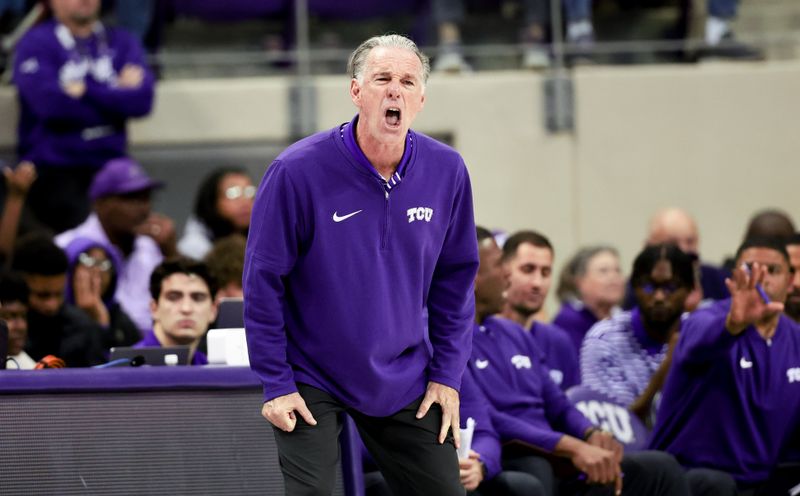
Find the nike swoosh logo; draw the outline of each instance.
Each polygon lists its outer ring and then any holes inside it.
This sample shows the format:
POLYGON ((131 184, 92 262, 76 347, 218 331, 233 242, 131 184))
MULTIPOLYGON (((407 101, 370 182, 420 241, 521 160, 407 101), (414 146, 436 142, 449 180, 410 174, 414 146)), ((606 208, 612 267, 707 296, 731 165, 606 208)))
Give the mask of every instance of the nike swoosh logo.
POLYGON ((739 364, 742 369, 748 369, 752 367, 753 366, 753 362, 749 361, 744 357, 743 356, 740 360, 739 364))
POLYGON ((363 211, 363 209, 361 210, 355 211, 345 215, 341 216, 338 215, 338 211, 333 214, 333 221, 337 223, 341 222, 363 211))
POLYGON ((475 361, 475 366, 479 369, 484 369, 489 366, 489 361, 487 360, 481 360, 479 359, 475 361))

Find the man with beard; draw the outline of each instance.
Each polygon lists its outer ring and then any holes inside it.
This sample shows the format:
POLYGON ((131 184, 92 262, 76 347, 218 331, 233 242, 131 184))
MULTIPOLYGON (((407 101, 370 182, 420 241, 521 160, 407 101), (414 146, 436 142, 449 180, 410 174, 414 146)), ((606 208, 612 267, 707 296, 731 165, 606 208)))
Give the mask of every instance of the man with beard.
POLYGON ((599 322, 587 334, 581 350, 581 369, 582 383, 629 407, 640 418, 646 419, 652 407, 654 397, 662 387, 671 363, 671 355, 678 337, 680 328, 680 317, 683 312, 685 302, 694 287, 693 259, 673 244, 662 244, 647 247, 638 255, 634 263, 631 279, 637 305, 632 311, 622 312, 608 320, 599 322))
POLYGON ((517 323, 527 329, 544 355, 551 379, 564 390, 580 382, 576 351, 572 342, 566 332, 556 325, 536 321, 535 316, 541 310, 551 288, 554 251, 550 241, 543 235, 534 231, 520 231, 510 236, 503 245, 503 263, 509 275, 509 284, 501 316, 517 323))
POLYGON ((786 249, 789 255, 790 269, 793 273, 793 277, 789 293, 786 300, 784 310, 787 315, 800 324, 800 233, 795 233, 786 245, 786 249))

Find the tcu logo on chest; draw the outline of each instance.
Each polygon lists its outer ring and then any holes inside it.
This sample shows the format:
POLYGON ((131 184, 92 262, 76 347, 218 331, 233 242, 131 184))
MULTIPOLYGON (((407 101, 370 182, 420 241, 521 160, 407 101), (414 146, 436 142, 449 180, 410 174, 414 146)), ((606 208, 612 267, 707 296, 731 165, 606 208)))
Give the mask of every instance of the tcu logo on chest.
POLYGON ((797 368, 789 368, 786 372, 789 383, 800 382, 800 367, 795 367, 797 368))
POLYGON ((414 208, 409 208, 406 213, 408 217, 408 222, 411 223, 415 221, 421 221, 430 222, 433 214, 433 209, 426 207, 418 207, 414 208))

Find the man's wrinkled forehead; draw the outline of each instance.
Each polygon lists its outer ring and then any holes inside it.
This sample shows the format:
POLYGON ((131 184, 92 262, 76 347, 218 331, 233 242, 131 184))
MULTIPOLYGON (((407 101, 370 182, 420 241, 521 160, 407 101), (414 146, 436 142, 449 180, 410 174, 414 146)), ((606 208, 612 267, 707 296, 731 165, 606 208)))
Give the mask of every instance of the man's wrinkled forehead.
POLYGON ((365 71, 367 75, 399 73, 401 77, 412 78, 422 82, 423 72, 422 63, 417 55, 413 51, 399 47, 387 47, 379 46, 371 49, 366 58, 365 71))

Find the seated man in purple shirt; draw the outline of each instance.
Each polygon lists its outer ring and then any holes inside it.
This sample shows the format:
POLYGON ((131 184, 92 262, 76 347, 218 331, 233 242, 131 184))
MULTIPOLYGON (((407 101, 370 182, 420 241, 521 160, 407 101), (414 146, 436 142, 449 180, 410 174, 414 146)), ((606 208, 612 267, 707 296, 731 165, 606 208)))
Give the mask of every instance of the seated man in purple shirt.
POLYGON ((800 233, 795 233, 786 244, 786 249, 789 255, 790 264, 793 274, 790 290, 785 303, 785 313, 795 321, 800 323, 800 233))
POLYGON ((455 150, 409 128, 425 102, 425 87, 430 68, 427 58, 410 39, 398 35, 372 37, 355 49, 348 63, 350 96, 359 113, 350 121, 297 142, 279 155, 268 169, 256 195, 245 256, 244 285, 244 313, 250 365, 264 384, 263 416, 272 424, 288 494, 330 494, 334 485, 342 410, 353 418, 366 445, 395 494, 463 495, 456 450, 459 444, 459 386, 470 352, 470 322, 474 313, 472 285, 478 264, 469 176, 462 158, 455 150), (423 311, 428 311, 426 336, 423 311))
POLYGON ((667 379, 650 446, 672 453, 681 464, 691 469, 689 475, 693 490, 701 483, 709 490, 692 494, 734 495, 738 491, 753 491, 768 480, 783 450, 800 428, 800 326, 783 314, 784 304, 792 278, 788 255, 782 242, 770 239, 752 239, 744 242, 737 251, 735 273, 726 282, 732 298, 695 312, 684 322, 667 379))
POLYGON ((20 108, 18 151, 20 160, 28 160, 36 164, 38 177, 29 194, 29 203, 36 217, 55 232, 66 230, 80 223, 90 213, 86 193, 93 176, 109 159, 125 155, 127 148, 127 122, 130 118, 143 116, 151 112, 154 96, 154 76, 148 68, 141 44, 125 30, 105 26, 100 20, 100 0, 50 0, 46 2, 54 16, 29 30, 19 42, 16 48, 13 78, 19 94, 20 108))
POLYGON ((156 267, 150 278, 150 288, 152 299, 150 306, 153 320, 153 329, 145 335, 144 339, 135 344, 134 347, 157 346, 190 346, 190 365, 204 365, 208 363, 206 355, 197 349, 210 324, 216 319, 217 306, 212 295, 216 292, 217 286, 204 263, 183 257, 168 260, 156 267))
POLYGON ((577 354, 573 344, 566 332, 556 325, 536 321, 535 316, 542 308, 551 288, 554 253, 552 245, 546 237, 534 231, 520 231, 510 236, 503 245, 503 262, 509 273, 509 284, 505 303, 500 315, 519 324, 528 330, 543 353, 552 379, 563 391, 580 383, 577 354))
POLYGON ((677 340, 685 303, 695 284, 693 259, 673 244, 647 246, 634 261, 631 278, 637 305, 632 311, 621 312, 607 320, 599 322, 589 330, 583 342, 580 361, 582 384, 607 395, 619 404, 627 407, 645 421, 650 417, 655 396, 661 389, 670 366, 672 351, 677 340))
POLYGON ((488 400, 492 422, 504 445, 503 468, 530 473, 542 483, 545 495, 574 494, 688 495, 684 472, 671 456, 658 452, 639 452, 623 456, 623 447, 611 435, 596 428, 575 408, 550 378, 541 353, 531 336, 516 324, 505 319, 489 317, 493 312, 490 305, 478 305, 478 302, 501 301, 506 279, 501 260, 501 253, 490 233, 484 229, 478 229, 480 265, 475 281, 476 311, 473 338, 473 349, 469 370, 488 400), (553 463, 565 466, 574 476, 555 479, 553 463))

